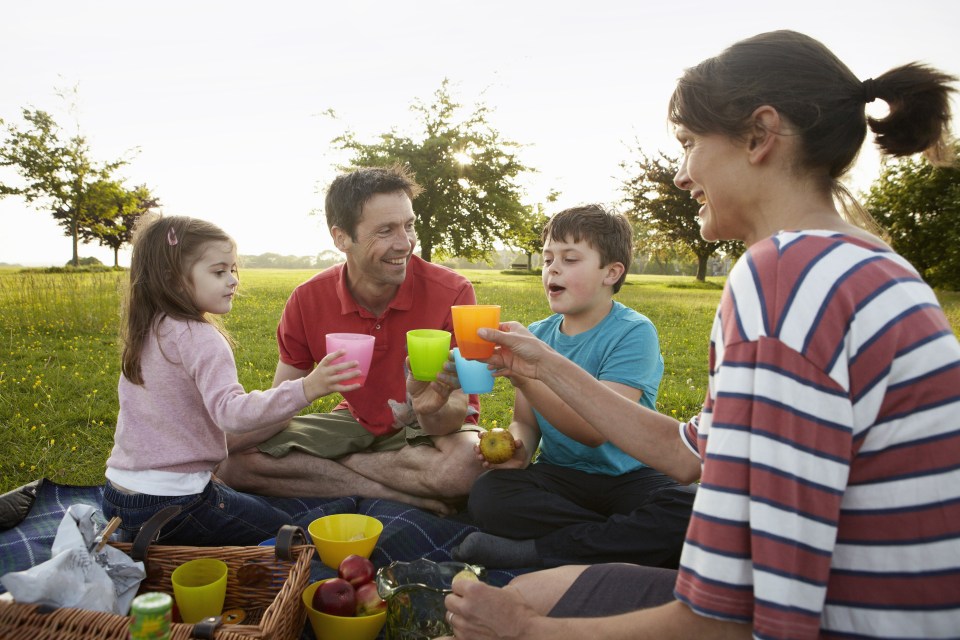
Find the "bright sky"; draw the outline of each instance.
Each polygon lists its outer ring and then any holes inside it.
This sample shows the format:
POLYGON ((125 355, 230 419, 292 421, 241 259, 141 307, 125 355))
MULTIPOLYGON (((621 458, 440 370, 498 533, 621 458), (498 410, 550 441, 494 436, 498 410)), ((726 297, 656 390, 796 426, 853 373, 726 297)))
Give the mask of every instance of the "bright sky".
MULTIPOLYGON (((809 0, 798 2, 592 0, 588 2, 496 0, 469 3, 455 0, 355 0, 335 2, 165 0, 161 2, 36 0, 5 3, 0 30, 3 89, 0 93, 0 119, 22 126, 21 107, 48 110, 69 133, 78 125, 97 161, 117 159, 138 148, 121 172, 129 186, 146 183, 161 200, 165 214, 196 216, 214 221, 237 239, 241 254, 313 255, 332 247, 322 215, 310 215, 322 206, 322 193, 343 158, 334 153, 330 140, 348 128, 368 142, 392 127, 409 132, 416 122, 408 107, 415 99, 429 100, 444 78, 450 78, 456 97, 467 106, 481 101, 494 110, 490 120, 505 138, 526 144, 522 159, 540 171, 527 181, 528 203, 541 202, 551 188, 563 192, 556 209, 578 203, 619 201, 620 165, 636 139, 646 152, 680 152, 665 123, 665 105, 680 72, 737 40, 771 29, 791 28, 821 39, 863 79, 916 59, 960 76, 960 4, 954 0, 809 0), (78 86, 78 107, 72 115, 56 90, 78 86), (332 108, 339 120, 321 115, 332 108)), ((0 262, 63 265, 71 256, 71 244, 49 213, 27 208, 20 198, 0 199, 0 262)), ((866 148, 853 180, 855 189, 865 189, 879 171, 876 154, 866 148)), ((110 250, 83 244, 79 253, 113 264, 110 250)))

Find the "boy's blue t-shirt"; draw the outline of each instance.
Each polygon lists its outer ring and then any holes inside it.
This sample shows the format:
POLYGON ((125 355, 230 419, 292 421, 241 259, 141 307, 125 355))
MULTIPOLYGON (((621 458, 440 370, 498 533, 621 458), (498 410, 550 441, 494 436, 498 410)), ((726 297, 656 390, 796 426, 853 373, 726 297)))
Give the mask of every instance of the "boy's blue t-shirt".
MULTIPOLYGON (((529 328, 532 333, 599 380, 615 382, 642 390, 640 404, 655 410, 655 402, 664 367, 656 328, 647 317, 614 300, 610 313, 592 329, 574 336, 569 336, 560 332, 563 314, 555 314, 543 320, 532 323, 529 328)), ((541 433, 540 452, 537 461, 587 472, 615 476, 644 467, 644 464, 608 442, 596 447, 590 447, 577 442, 558 431, 535 410, 534 411, 541 433)))

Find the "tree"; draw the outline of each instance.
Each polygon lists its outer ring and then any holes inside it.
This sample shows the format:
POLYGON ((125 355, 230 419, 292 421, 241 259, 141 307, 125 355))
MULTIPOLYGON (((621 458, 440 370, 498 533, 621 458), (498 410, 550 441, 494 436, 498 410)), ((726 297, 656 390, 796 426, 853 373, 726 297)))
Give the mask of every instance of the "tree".
POLYGON ((49 211, 72 239, 73 247, 72 265, 79 264, 78 245, 83 231, 100 222, 92 206, 91 191, 98 182, 109 180, 111 175, 124 161, 97 163, 91 158, 89 146, 83 136, 77 134, 64 141, 59 127, 50 115, 44 111, 23 109, 23 118, 29 126, 23 131, 12 125, 7 126, 8 138, 0 149, 0 166, 15 167, 24 182, 23 186, 0 185, 0 197, 11 195, 23 196, 27 203, 49 211))
POLYGON ((696 280, 705 281, 709 257, 719 251, 736 254, 742 253, 742 244, 737 241, 706 242, 701 236, 698 221, 699 204, 685 192, 676 187, 672 181, 681 161, 662 152, 656 157, 649 157, 640 150, 639 157, 632 162, 625 162, 620 164, 631 176, 623 181, 624 203, 628 208, 626 213, 637 230, 637 248, 655 255, 676 253, 676 248, 670 246, 678 243, 694 254, 698 262, 696 280))
POLYGON ((131 241, 134 225, 141 216, 160 206, 159 199, 152 195, 146 185, 141 185, 131 190, 126 189, 120 182, 109 180, 102 180, 91 185, 88 200, 88 209, 98 221, 80 231, 82 241, 87 242, 95 240, 102 246, 112 248, 114 255, 114 267, 119 267, 118 254, 120 249, 131 241))
MULTIPOLYGON (((510 233, 511 239, 508 244, 524 252, 527 259, 527 270, 532 270, 532 261, 533 255, 542 251, 542 232, 550 218, 545 214, 546 206, 542 203, 538 203, 532 207, 528 207, 525 211, 525 215, 517 221, 510 233)), ((561 192, 551 189, 546 198, 547 203, 555 203, 561 192)))
POLYGON ((521 190, 515 181, 518 175, 530 170, 517 159, 518 144, 504 139, 488 122, 489 110, 483 105, 476 106, 471 114, 461 117, 462 107, 451 95, 448 81, 444 80, 430 105, 418 100, 411 106, 423 128, 416 138, 400 134, 395 129, 380 135, 377 143, 363 144, 349 131, 333 140, 335 145, 352 153, 352 166, 384 166, 403 163, 413 170, 423 190, 414 204, 417 215, 416 229, 423 259, 430 261, 435 257, 460 256, 470 259, 483 259, 494 249, 497 241, 508 244, 513 231, 519 227, 527 209, 520 202, 521 190))
MULTIPOLYGON (((960 219, 960 167, 934 167, 921 158, 903 158, 885 164, 877 181, 873 183, 865 200, 865 206, 887 233, 894 249, 913 264, 931 286, 955 290, 960 289, 960 229, 957 224, 960 219)), ((956 150, 960 154, 960 143, 956 150)))
POLYGON ((519 221, 519 225, 511 230, 511 236, 510 245, 520 250, 525 254, 527 261, 527 270, 532 270, 532 263, 533 255, 542 251, 542 232, 550 218, 545 214, 543 205, 539 203, 527 209, 526 216, 519 221))

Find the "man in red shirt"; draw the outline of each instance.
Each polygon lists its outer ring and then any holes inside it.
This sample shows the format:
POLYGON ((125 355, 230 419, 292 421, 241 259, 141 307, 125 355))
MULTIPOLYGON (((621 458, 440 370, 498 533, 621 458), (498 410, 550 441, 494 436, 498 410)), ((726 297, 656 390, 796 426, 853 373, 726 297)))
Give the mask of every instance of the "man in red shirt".
POLYGON ((442 374, 430 383, 415 381, 406 371, 406 332, 411 329, 438 328, 453 332, 450 306, 477 303, 471 283, 453 270, 426 262, 413 254, 416 242, 412 201, 421 189, 406 170, 396 167, 360 169, 336 178, 327 191, 325 209, 328 226, 337 248, 345 254, 346 262, 329 268, 297 287, 286 303, 277 333, 280 356, 273 384, 305 376, 326 355, 325 334, 343 332, 375 335, 376 341, 368 376, 362 388, 344 393, 344 401, 331 413, 295 417, 286 430, 266 440, 254 434, 230 439, 230 453, 216 474, 233 488, 264 495, 329 497, 355 495, 396 500, 446 514, 452 504, 466 496, 474 480, 482 471, 474 450, 480 401, 476 395, 468 396, 442 374))

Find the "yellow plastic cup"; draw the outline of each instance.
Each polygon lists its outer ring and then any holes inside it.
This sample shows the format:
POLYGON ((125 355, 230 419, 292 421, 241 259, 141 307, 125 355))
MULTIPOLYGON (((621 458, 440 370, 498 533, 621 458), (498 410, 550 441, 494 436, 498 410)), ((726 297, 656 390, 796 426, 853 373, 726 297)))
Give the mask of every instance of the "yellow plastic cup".
POLYGON ((431 381, 435 379, 449 357, 451 333, 443 330, 425 329, 407 331, 407 345, 411 371, 415 379, 419 381, 431 381))
POLYGON ((499 329, 501 307, 497 305, 453 305, 451 310, 457 344, 462 356, 467 359, 484 359, 492 356, 495 348, 494 343, 481 339, 477 334, 478 328, 486 328, 499 329))
POLYGON ((194 624, 205 618, 221 614, 226 592, 228 568, 226 563, 220 560, 211 558, 200 558, 184 562, 172 572, 171 577, 175 600, 183 623, 194 624))
POLYGON ((317 610, 313 606, 313 596, 319 585, 327 580, 322 580, 311 584, 304 589, 301 596, 304 605, 312 628, 316 637, 321 640, 375 640, 386 622, 386 611, 382 611, 373 615, 352 617, 330 615, 317 610))
POLYGON ((313 521, 308 526, 308 532, 322 562, 336 571, 343 559, 352 554, 369 557, 375 547, 384 526, 377 518, 361 514, 344 513, 324 516, 313 521))

